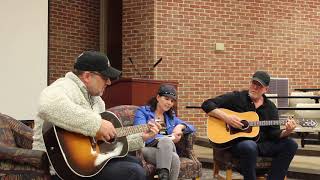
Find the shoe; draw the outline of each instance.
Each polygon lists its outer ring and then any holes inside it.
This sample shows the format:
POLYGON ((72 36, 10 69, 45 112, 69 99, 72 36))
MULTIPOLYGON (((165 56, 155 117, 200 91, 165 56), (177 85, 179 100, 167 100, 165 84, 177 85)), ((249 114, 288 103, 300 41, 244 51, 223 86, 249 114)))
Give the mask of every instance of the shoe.
POLYGON ((165 168, 161 168, 163 169, 159 169, 158 172, 158 176, 159 180, 169 180, 169 170, 165 168))

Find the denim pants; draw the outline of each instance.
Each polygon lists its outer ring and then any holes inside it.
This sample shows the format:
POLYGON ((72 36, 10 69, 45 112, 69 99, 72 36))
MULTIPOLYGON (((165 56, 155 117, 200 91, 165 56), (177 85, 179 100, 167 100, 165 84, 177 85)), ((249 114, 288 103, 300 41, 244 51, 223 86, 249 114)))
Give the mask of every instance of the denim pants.
MULTIPOLYGON (((146 172, 142 166, 140 161, 135 157, 128 155, 128 156, 121 158, 115 158, 110 160, 98 174, 90 178, 83 178, 83 179, 104 180, 146 180, 147 178, 146 172)), ((60 179, 56 176, 51 177, 53 180, 57 180, 60 179)))
POLYGON ((270 180, 283 180, 287 173, 288 168, 296 152, 298 147, 297 143, 293 140, 289 138, 284 138, 274 141, 268 141, 260 143, 256 143, 255 141, 249 140, 245 140, 240 142, 236 144, 232 147, 232 154, 240 159, 240 173, 244 176, 244 180, 256 180, 256 168, 257 156, 272 157, 272 163, 271 170, 269 171, 267 179, 270 180))

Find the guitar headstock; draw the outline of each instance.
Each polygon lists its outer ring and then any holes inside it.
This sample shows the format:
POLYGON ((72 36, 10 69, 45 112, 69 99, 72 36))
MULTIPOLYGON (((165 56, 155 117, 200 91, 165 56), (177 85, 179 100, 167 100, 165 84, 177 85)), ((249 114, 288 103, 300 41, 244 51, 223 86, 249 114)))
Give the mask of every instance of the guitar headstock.
POLYGON ((298 123, 303 127, 316 127, 318 125, 317 121, 313 120, 302 120, 298 123))

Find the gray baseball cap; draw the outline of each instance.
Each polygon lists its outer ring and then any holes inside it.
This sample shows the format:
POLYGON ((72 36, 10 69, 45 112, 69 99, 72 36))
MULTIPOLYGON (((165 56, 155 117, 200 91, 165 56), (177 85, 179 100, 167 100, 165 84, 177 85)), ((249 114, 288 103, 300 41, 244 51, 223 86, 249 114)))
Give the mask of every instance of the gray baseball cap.
POLYGON ((270 81, 270 77, 268 73, 264 71, 257 71, 253 74, 252 79, 253 80, 254 80, 258 82, 262 85, 265 86, 269 86, 270 81))

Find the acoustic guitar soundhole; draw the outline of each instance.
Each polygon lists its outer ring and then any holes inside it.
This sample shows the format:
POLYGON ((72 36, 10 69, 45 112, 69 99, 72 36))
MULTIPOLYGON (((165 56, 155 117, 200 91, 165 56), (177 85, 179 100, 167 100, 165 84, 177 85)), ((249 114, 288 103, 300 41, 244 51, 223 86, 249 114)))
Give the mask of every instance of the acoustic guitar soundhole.
POLYGON ((248 121, 245 120, 241 120, 241 122, 243 125, 241 128, 242 131, 244 131, 248 129, 249 128, 249 124, 248 121))
POLYGON ((249 132, 251 131, 251 127, 249 126, 249 122, 245 120, 241 120, 241 123, 244 125, 240 128, 235 128, 231 126, 229 126, 230 130, 230 134, 235 134, 241 132, 249 132))

